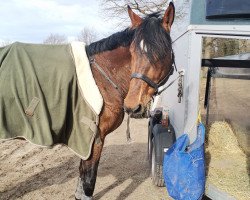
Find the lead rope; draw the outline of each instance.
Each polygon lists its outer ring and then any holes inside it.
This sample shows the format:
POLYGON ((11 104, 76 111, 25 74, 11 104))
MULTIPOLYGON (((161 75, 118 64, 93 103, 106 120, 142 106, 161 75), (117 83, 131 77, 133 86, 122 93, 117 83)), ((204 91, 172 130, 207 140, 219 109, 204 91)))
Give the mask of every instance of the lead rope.
POLYGON ((126 132, 127 140, 128 143, 131 143, 132 140, 130 134, 130 114, 128 114, 127 121, 127 128, 126 132))

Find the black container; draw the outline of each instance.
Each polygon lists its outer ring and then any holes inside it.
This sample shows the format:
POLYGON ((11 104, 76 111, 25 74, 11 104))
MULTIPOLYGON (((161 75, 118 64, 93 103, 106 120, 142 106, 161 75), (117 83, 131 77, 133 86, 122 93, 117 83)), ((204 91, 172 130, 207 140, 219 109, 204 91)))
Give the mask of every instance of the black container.
POLYGON ((158 109, 156 109, 153 116, 152 117, 153 121, 153 125, 160 123, 160 122, 162 118, 162 110, 158 109))

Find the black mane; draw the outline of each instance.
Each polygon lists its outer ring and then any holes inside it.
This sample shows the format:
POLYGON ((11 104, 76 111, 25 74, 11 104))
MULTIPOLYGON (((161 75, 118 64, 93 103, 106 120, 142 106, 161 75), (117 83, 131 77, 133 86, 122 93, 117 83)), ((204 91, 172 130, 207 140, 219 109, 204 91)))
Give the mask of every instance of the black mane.
POLYGON ((96 42, 92 43, 86 47, 86 49, 88 56, 92 56, 92 55, 100 53, 106 51, 115 49, 121 46, 125 47, 130 45, 134 37, 135 30, 133 29, 128 28, 123 31, 122 31, 115 33, 108 37, 96 42))
POLYGON ((150 62, 153 63, 158 60, 161 60, 168 56, 172 53, 172 42, 169 34, 162 26, 162 19, 158 17, 161 15, 157 12, 146 16, 140 26, 135 29, 128 28, 123 31, 114 34, 108 37, 96 42, 92 43, 88 46, 86 48, 88 56, 90 56, 106 51, 115 49, 121 46, 125 47, 130 45, 133 40, 134 40, 136 48, 140 53, 146 54, 150 62), (141 48, 142 40, 143 42, 144 48, 141 48), (146 51, 142 50, 146 49, 146 51))

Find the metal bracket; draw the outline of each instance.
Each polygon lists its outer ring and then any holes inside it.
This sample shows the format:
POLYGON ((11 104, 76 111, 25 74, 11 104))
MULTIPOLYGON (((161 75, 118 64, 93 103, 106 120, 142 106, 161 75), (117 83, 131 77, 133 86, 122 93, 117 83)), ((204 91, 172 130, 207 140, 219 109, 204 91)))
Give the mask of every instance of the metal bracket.
POLYGON ((184 69, 178 72, 179 73, 178 88, 178 94, 177 95, 178 99, 178 103, 182 103, 181 102, 183 95, 183 86, 184 76, 185 72, 184 69))

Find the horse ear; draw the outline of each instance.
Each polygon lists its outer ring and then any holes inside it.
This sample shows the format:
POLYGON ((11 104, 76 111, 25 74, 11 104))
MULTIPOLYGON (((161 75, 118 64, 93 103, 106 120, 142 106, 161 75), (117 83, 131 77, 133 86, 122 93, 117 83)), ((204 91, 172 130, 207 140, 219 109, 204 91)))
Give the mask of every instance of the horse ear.
POLYGON ((140 25, 142 21, 142 20, 138 15, 134 13, 129 5, 127 6, 128 10, 128 13, 131 20, 132 26, 132 27, 136 27, 140 25))
POLYGON ((165 12, 163 19, 163 22, 162 23, 164 28, 169 32, 173 23, 175 15, 175 8, 173 2, 170 2, 168 7, 166 11, 165 12))

